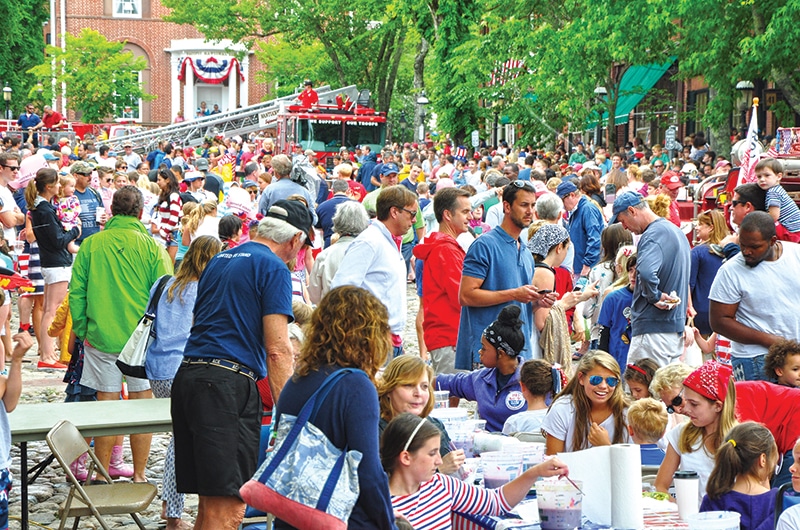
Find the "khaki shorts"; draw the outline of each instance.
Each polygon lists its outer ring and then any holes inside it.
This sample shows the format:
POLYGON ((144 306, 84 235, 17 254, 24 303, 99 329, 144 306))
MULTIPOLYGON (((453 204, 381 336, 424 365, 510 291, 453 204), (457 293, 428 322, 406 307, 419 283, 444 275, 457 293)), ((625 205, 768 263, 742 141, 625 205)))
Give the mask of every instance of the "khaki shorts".
MULTIPOLYGON (((84 342, 84 366, 82 375, 79 383, 84 386, 102 392, 121 392, 123 375, 116 365, 118 354, 104 353, 84 342)), ((124 376, 126 381, 129 392, 139 392, 149 390, 150 385, 148 380, 128 376, 124 376)))

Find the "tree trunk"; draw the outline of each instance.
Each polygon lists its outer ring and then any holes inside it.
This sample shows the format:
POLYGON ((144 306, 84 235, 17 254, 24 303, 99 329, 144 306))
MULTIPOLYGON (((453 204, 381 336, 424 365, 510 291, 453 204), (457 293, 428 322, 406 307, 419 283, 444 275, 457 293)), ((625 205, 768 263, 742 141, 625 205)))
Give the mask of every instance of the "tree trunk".
MULTIPOLYGON (((417 94, 419 94, 424 88, 424 73, 426 56, 429 51, 429 42, 422 36, 414 62, 414 74, 413 85, 417 94)), ((415 108, 413 120, 413 131, 412 138, 416 141, 421 121, 419 110, 415 103, 414 108, 415 108)))

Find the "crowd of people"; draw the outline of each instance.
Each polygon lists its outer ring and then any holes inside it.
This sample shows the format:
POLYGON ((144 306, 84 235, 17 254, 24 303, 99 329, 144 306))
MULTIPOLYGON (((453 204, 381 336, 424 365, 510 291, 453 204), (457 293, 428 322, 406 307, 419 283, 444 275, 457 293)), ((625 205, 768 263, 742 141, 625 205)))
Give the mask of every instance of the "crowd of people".
MULTIPOLYGON (((568 475, 568 468, 554 456, 498 490, 478 489, 455 478, 466 456, 454 448, 442 423, 431 416, 434 387, 473 402, 490 432, 542 434, 548 455, 619 443, 640 443, 643 463, 661 466, 654 487, 666 492, 677 469, 700 473, 703 510, 755 506, 746 516, 760 522, 773 507, 770 486, 800 477, 794 459, 800 424, 795 417, 800 393, 800 310, 792 293, 800 252, 794 240, 800 213, 780 185, 782 164, 767 158, 756 165, 758 181, 735 188, 729 224, 720 210, 701 212, 694 241, 684 233, 677 200, 687 184, 730 168, 730 162, 710 150, 701 134, 689 139, 677 158, 637 141, 615 151, 561 140, 551 151, 505 144, 479 149, 470 157, 448 141, 341 149, 325 167, 314 152, 294 144, 291 154, 279 154, 270 138, 209 138, 198 148, 161 143, 150 153, 137 153, 130 142, 118 154, 88 139, 74 145, 45 136, 40 147, 5 137, 0 154, 2 253, 34 286, 16 300, 20 322, 15 349, 7 322, 2 343, 9 365, 6 409, 12 409, 20 356, 37 336, 40 370, 65 370, 67 401, 171 398, 174 436, 165 461, 162 516, 170 530, 190 528, 183 518, 183 494, 199 494, 197 529, 237 528, 245 509, 238 492, 264 457, 261 431, 280 424, 282 414, 296 415, 328 375, 342 368, 354 368, 320 406, 314 423, 336 447, 361 451, 361 493, 350 519, 350 528, 448 528, 460 514, 499 514, 519 502, 537 477, 568 475), (147 356, 147 379, 124 377, 114 362, 152 298, 157 304, 156 335, 147 356), (409 319, 414 320, 420 353, 410 351, 403 336, 409 319), (420 300, 418 315, 408 315, 409 283, 420 300)), ((113 476, 144 482, 151 435, 131 435, 132 466, 126 465, 119 437, 97 437, 94 451, 113 476)), ((12 293, 5 293, 2 315, 10 323, 12 293)), ((77 475, 91 481, 80 458, 72 466, 77 475)))

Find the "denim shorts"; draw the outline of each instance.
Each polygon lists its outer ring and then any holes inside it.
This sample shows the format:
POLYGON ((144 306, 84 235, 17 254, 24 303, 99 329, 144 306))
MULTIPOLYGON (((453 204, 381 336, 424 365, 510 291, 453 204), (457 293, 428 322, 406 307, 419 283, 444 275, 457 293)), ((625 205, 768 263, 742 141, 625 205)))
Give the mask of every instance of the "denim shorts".
POLYGON ((765 371, 765 359, 766 355, 760 355, 752 358, 738 357, 731 355, 731 361, 733 368, 733 373, 735 381, 756 381, 756 380, 771 381, 765 371))

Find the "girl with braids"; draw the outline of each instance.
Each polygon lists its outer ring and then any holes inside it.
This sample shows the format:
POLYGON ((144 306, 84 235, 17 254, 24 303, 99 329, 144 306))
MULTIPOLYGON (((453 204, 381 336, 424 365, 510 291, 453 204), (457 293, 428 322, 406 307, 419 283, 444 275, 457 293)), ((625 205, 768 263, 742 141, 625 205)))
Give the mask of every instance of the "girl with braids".
MULTIPOLYGON (((184 348, 190 333, 192 319, 186 317, 192 313, 197 293, 197 286, 199 278, 208 263, 221 249, 221 243, 217 237, 205 235, 196 238, 190 245, 174 277, 168 280, 159 300, 157 314, 154 324, 156 335, 148 350, 145 367, 155 398, 170 398, 173 379, 182 361, 184 348)), ((186 530, 192 527, 181 519, 184 506, 184 495, 176 492, 174 442, 170 441, 165 459, 162 499, 162 519, 166 519, 166 530, 186 530)), ((158 282, 152 286, 150 297, 154 295, 158 282)))
POLYGON ((777 498, 777 488, 770 490, 770 481, 775 472, 779 454, 773 435, 765 426, 754 422, 744 422, 731 429, 725 440, 717 449, 715 465, 707 483, 707 493, 700 504, 700 511, 732 511, 740 514, 740 527, 752 530, 772 530, 774 523, 775 502, 777 498))
POLYGON ((706 484, 714 466, 717 450, 721 443, 727 439, 726 435, 736 424, 734 413, 736 399, 731 367, 716 361, 708 361, 689 374, 683 382, 683 387, 679 395, 671 401, 675 406, 682 405, 680 412, 690 420, 667 432, 666 437, 668 443, 666 455, 660 467, 654 484, 656 491, 666 492, 672 481, 673 475, 678 469, 696 471, 699 476, 699 490, 702 496, 706 489, 706 484))
POLYGON ((546 454, 551 455, 561 452, 572 452, 596 446, 624 443, 630 443, 625 418, 627 404, 620 380, 620 369, 614 358, 607 353, 599 350, 591 350, 582 357, 576 369, 576 374, 556 397, 549 409, 542 425, 542 430, 546 438, 546 454))
POLYGON ((509 305, 502 309, 497 319, 484 330, 481 340, 480 361, 485 367, 471 372, 437 375, 436 388, 440 390, 448 390, 450 395, 477 402, 477 409, 481 418, 487 421, 487 430, 498 433, 509 416, 524 409, 526 403, 520 388, 520 357, 525 345, 525 338, 521 329, 523 324, 520 318, 521 310, 519 306, 509 305))

